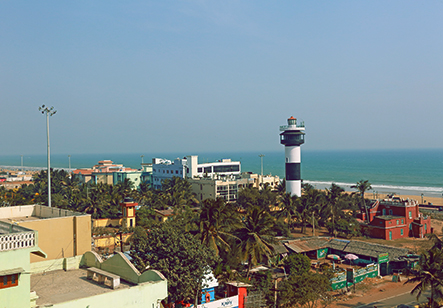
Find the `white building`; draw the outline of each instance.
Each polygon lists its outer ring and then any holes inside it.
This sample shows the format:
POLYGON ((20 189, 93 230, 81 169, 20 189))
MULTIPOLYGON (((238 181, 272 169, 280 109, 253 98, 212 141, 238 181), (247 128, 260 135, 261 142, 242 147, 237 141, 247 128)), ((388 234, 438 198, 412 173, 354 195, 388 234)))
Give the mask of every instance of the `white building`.
POLYGON ((154 189, 161 189, 163 180, 170 179, 175 176, 175 177, 184 178, 186 173, 186 158, 182 159, 178 158, 173 161, 159 158, 152 158, 152 184, 154 189))
POLYGON ((212 179, 221 176, 233 176, 241 174, 241 162, 237 161, 231 161, 231 159, 223 159, 215 162, 198 164, 198 155, 190 155, 181 159, 179 157, 173 161, 159 158, 153 158, 152 163, 152 180, 154 189, 161 189, 162 181, 166 179, 170 179, 175 176, 177 177, 193 179, 196 178, 207 178, 212 179))
POLYGON ((250 186, 260 189, 267 185, 273 190, 280 182, 280 178, 277 176, 267 175, 263 176, 256 174, 245 172, 240 175, 219 176, 212 178, 202 178, 196 177, 188 180, 191 185, 192 192, 196 194, 196 198, 200 201, 207 199, 214 199, 221 198, 229 202, 237 201, 239 191, 244 188, 250 186))

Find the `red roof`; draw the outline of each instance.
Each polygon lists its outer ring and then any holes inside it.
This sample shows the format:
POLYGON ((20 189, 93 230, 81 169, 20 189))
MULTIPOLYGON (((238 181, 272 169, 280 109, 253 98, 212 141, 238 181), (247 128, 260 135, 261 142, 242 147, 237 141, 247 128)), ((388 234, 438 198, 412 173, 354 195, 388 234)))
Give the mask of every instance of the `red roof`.
POLYGON ((93 170, 91 169, 77 169, 73 171, 73 174, 77 174, 88 175, 92 174, 93 170))
POLYGON ((292 115, 288 120, 296 120, 296 117, 295 119, 292 115))

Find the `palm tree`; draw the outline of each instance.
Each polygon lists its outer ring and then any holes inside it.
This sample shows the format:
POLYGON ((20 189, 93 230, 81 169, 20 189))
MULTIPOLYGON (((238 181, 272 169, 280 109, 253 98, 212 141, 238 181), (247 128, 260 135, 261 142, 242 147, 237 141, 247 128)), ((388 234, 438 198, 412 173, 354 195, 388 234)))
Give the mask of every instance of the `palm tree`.
POLYGON ((435 300, 443 296, 442 290, 443 284, 443 251, 436 248, 432 248, 431 250, 423 252, 421 255, 418 267, 418 271, 413 278, 409 278, 405 283, 418 283, 411 292, 411 294, 417 293, 417 300, 425 290, 430 289, 431 295, 429 299, 429 303, 430 307, 438 307, 438 306, 435 300))
POLYGON ((325 201, 324 193, 319 190, 315 189, 309 189, 304 193, 300 199, 297 210, 299 214, 299 218, 301 221, 302 226, 301 233, 304 233, 306 226, 309 221, 313 221, 312 222, 313 229, 315 226, 315 216, 319 217, 319 215, 325 201))
POLYGON ((216 255, 219 255, 220 250, 229 251, 231 246, 229 242, 234 239, 237 240, 239 239, 230 232, 232 230, 239 226, 240 222, 237 212, 227 206, 223 199, 219 198, 217 200, 211 199, 206 199, 203 204, 200 214, 199 232, 198 235, 202 243, 215 251, 216 255))
POLYGON ((275 189, 279 195, 282 195, 286 193, 286 181, 284 178, 276 187, 275 185, 275 189))
POLYGON ((337 185, 333 183, 332 183, 330 188, 326 190, 326 199, 327 201, 324 208, 323 207, 322 216, 323 220, 327 220, 329 219, 329 215, 332 216, 332 223, 333 235, 336 236, 335 224, 335 220, 336 216, 338 216, 341 211, 340 207, 339 206, 339 199, 344 191, 344 189, 337 185))
POLYGON ((372 189, 371 184, 368 180, 361 180, 357 182, 356 185, 352 185, 351 188, 355 189, 359 192, 361 199, 361 205, 365 208, 367 220, 368 224, 370 221, 368 209, 366 205, 364 195, 366 191, 372 189))
POLYGON ((280 210, 276 212, 275 216, 279 219, 284 219, 288 226, 289 230, 292 228, 294 219, 299 217, 299 213, 297 211, 298 204, 301 200, 295 195, 291 195, 291 193, 284 193, 279 199, 278 205, 279 205, 280 210))
POLYGON ((243 226, 237 231, 237 235, 241 240, 240 246, 242 259, 248 262, 248 268, 247 275, 249 278, 249 273, 253 265, 255 265, 272 254, 273 250, 272 244, 276 243, 274 237, 276 233, 274 229, 275 227, 275 219, 269 214, 267 210, 255 205, 249 207, 242 220, 243 226))

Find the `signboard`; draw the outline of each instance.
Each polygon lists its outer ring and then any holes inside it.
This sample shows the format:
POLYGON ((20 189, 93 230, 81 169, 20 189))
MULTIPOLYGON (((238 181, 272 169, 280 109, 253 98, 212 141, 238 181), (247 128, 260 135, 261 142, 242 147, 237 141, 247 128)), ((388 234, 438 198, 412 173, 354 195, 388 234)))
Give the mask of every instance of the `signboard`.
POLYGON ((215 301, 207 303, 203 303, 203 304, 196 306, 199 308, 237 308, 238 306, 238 295, 234 296, 225 298, 215 301))
POLYGON ((379 264, 388 262, 389 260, 389 254, 387 253, 382 253, 384 254, 380 254, 378 257, 378 262, 379 264))
POLYGON ((317 252, 317 257, 318 259, 325 258, 327 254, 328 250, 328 248, 324 248, 322 249, 318 249, 317 252))

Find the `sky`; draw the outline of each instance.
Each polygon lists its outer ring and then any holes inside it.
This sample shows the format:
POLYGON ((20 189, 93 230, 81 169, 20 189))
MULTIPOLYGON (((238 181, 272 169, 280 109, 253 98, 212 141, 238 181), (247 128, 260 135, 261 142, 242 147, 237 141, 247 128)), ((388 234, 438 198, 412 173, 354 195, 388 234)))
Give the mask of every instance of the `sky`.
POLYGON ((202 0, 190 1, 34 1, 0 1, 0 128, 2 133, 0 155, 46 154, 46 118, 37 110, 40 105, 53 106, 58 112, 50 118, 51 153, 66 154, 84 153, 187 152, 194 154, 201 152, 273 151, 283 150, 279 140, 279 129, 291 115, 306 123, 305 149, 315 150, 342 149, 422 149, 443 147, 443 1, 295 1, 206 1, 202 0))

